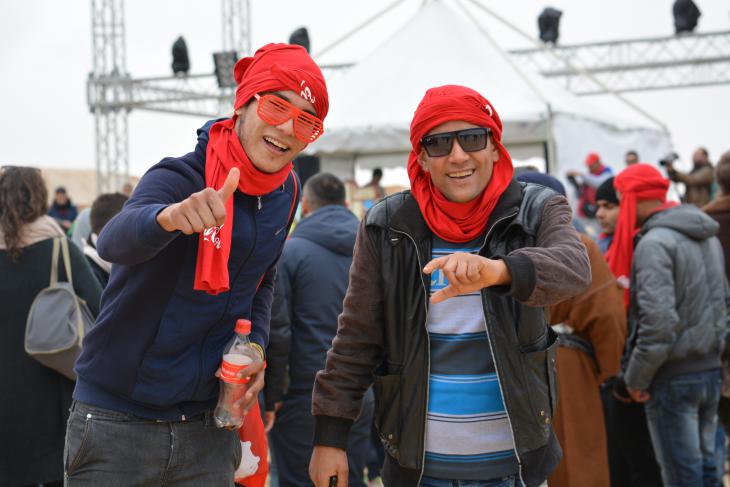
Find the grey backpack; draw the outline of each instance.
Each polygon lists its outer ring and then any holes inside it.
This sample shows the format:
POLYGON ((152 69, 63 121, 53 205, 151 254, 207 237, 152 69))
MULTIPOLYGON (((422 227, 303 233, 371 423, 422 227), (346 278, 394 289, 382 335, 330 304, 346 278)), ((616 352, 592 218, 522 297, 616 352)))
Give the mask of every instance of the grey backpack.
POLYGON ((72 380, 76 379, 73 367, 80 352, 83 338, 94 323, 94 318, 85 302, 75 294, 72 278, 68 241, 65 237, 54 238, 51 263, 50 284, 37 295, 32 304, 26 322, 25 349, 28 354, 42 364, 57 371, 72 380), (58 265, 59 247, 61 247, 64 265, 68 282, 58 282, 58 265))

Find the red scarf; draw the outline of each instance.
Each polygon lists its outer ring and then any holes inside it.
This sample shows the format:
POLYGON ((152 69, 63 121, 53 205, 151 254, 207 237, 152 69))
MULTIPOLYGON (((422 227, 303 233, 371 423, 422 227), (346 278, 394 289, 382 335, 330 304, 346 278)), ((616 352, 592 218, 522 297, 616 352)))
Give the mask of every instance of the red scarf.
POLYGON ((501 143, 502 123, 496 111, 488 100, 472 89, 455 85, 447 85, 428 90, 416 110, 410 129, 410 138, 412 146, 408 162, 408 173, 411 185, 411 192, 416 200, 428 226, 436 235, 447 241, 461 243, 470 241, 479 236, 485 229, 490 215, 512 178, 513 172, 511 157, 501 143), (499 154, 499 160, 495 162, 491 178, 483 192, 473 200, 465 203, 450 202, 435 186, 429 174, 423 170, 418 161, 418 155, 421 149, 420 139, 438 125, 455 120, 467 122, 492 129, 492 143, 496 144, 499 154))
POLYGON ((638 201, 649 200, 658 200, 664 202, 661 206, 655 209, 651 215, 677 205, 675 202, 666 202, 666 195, 670 182, 662 176, 656 168, 647 164, 635 164, 627 168, 615 177, 614 186, 620 197, 619 217, 617 223, 612 244, 606 255, 610 269, 625 289, 625 304, 628 309, 629 302, 629 287, 634 248, 634 238, 641 228, 636 228, 637 217, 636 206, 638 201))
MULTIPOLYGON (((258 93, 292 90, 314 105, 318 117, 324 120, 328 111, 328 96, 323 74, 303 47, 284 44, 269 44, 258 50, 253 56, 239 60, 234 69, 234 75, 238 85, 234 107, 236 110, 246 104, 258 93)), ((260 172, 249 159, 242 147, 234 128, 236 116, 231 119, 218 122, 211 127, 206 154, 205 172, 206 186, 216 189, 221 188, 230 170, 236 166, 240 171, 238 190, 248 195, 259 196, 267 194, 279 187, 286 181, 292 169, 291 162, 275 173, 260 172)), ((234 198, 230 197, 226 203, 226 219, 223 225, 211 228, 200 234, 194 288, 213 294, 229 291, 228 259, 230 255, 232 238, 234 198)), ((258 116, 253 111, 247 116, 258 116)))

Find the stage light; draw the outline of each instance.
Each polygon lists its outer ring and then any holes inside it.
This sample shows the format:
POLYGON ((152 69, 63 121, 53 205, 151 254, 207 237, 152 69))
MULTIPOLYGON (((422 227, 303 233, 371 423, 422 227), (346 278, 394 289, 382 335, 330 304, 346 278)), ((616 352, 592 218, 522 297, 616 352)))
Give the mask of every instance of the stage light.
POLYGON ((676 0, 673 6, 674 25, 676 34, 687 33, 692 33, 697 26, 699 17, 701 16, 701 12, 692 0, 676 0))
POLYGON ((538 25, 540 33, 539 36, 543 42, 556 44, 559 36, 559 24, 562 13, 561 11, 551 7, 546 7, 538 17, 538 25))
POLYGON ((190 64, 187 47, 184 39, 181 35, 174 43, 172 47, 172 57, 173 55, 172 70, 175 75, 187 75, 190 69, 190 64))
POLYGON ((308 31, 306 27, 302 27, 292 32, 289 38, 289 44, 299 45, 305 48, 308 53, 310 52, 310 41, 308 31))
POLYGON ((237 53, 234 51, 225 51, 213 53, 213 57, 215 70, 215 74, 218 85, 221 88, 228 88, 236 86, 234 75, 234 67, 237 61, 237 53))

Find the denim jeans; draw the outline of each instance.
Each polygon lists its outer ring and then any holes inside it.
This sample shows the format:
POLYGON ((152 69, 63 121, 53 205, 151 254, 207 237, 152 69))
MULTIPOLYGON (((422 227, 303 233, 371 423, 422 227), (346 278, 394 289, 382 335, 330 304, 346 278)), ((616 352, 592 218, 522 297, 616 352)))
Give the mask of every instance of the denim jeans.
POLYGON ((657 382, 651 387, 651 398, 646 404, 646 413, 648 425, 665 487, 714 487, 718 484, 714 453, 721 377, 719 369, 701 372, 681 375, 657 382))
POLYGON ((74 401, 68 421, 64 457, 65 485, 69 487, 84 486, 192 486, 232 487, 235 470, 240 462, 241 448, 237 432, 216 428, 211 411, 184 422, 152 421, 74 401))
POLYGON ((420 487, 514 487, 518 486, 516 477, 511 477, 500 479, 496 479, 485 481, 463 480, 452 480, 438 479, 424 476, 421 480, 420 487))

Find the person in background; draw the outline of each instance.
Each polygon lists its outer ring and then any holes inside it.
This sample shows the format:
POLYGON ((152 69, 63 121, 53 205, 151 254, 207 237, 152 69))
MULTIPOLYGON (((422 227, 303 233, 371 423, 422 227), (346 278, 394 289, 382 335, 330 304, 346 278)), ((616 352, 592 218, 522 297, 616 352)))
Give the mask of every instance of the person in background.
MULTIPOLYGON (((359 219, 345 207, 345 186, 337 177, 328 173, 320 173, 310 178, 304 186, 302 194, 302 218, 286 243, 277 270, 277 288, 273 309, 285 311, 272 313, 271 333, 278 337, 288 337, 288 343, 276 343, 273 355, 270 348, 267 373, 275 377, 282 377, 276 369, 283 363, 275 355, 276 349, 288 350, 285 360, 288 370, 287 376, 277 382, 268 379, 264 390, 267 401, 267 412, 274 411, 275 421, 270 433, 272 454, 278 473, 280 487, 296 487, 308 484, 307 468, 311 454, 315 420, 311 413, 312 390, 316 373, 324 368, 327 352, 337 331, 337 317, 342 311, 342 302, 345 295, 359 219)), ((363 408, 350 433, 347 450, 349 463, 349 487, 364 487, 363 474, 368 452, 373 409, 373 394, 369 392, 363 408)))
POLYGON ((110 193, 100 195, 93 203, 90 210, 90 221, 91 233, 83 242, 83 251, 103 289, 107 285, 112 264, 99 256, 96 247, 98 236, 108 221, 114 216, 121 211, 123 206, 128 199, 128 197, 120 193, 110 193))
POLYGON ((554 368, 556 335, 545 323, 543 306, 554 304, 584 291, 590 284, 590 269, 585 249, 571 223, 571 210, 566 199, 548 188, 514 181, 511 157, 502 144, 502 123, 493 105, 475 90, 454 84, 428 89, 411 122, 408 170, 412 190, 387 196, 368 212, 358 231, 348 289, 324 370, 317 373, 311 407, 316 418, 314 449, 308 473, 316 487, 329 487, 332 475, 337 477, 337 487, 345 487, 348 475, 347 438, 371 384, 376 396, 376 424, 387 455, 381 476, 385 485, 402 487, 459 485, 513 487, 524 483, 529 487, 541 485, 560 460, 560 447, 551 428, 557 394, 554 368))
POLYGON ((617 195, 613 185, 614 181, 613 176, 602 183, 598 188, 596 194, 596 218, 600 226, 601 232, 598 238, 597 243, 602 254, 606 253, 612 242, 616 224, 619 214, 619 203, 617 195))
MULTIPOLYGON (((32 302, 40 291, 49 286, 54 238, 66 238, 63 231, 54 219, 47 216, 48 193, 40 171, 29 167, 8 167, 0 169, 0 310, 0 355, 3 365, 0 369, 0 442, 0 486, 26 486, 43 484, 47 487, 61 487, 64 479, 63 465, 64 437, 74 383, 63 375, 31 358, 24 349, 26 321, 32 302)), ((75 293, 84 300, 94 315, 98 314, 101 289, 79 248, 69 244, 72 280, 75 293)), ((59 281, 68 281, 62 259, 58 257, 59 281)))
POLYGON ((669 486, 714 486, 717 481, 714 453, 721 374, 721 357, 727 333, 729 293, 721 244, 716 237, 719 224, 696 207, 665 201, 669 183, 654 166, 638 164, 628 168, 616 177, 614 184, 620 196, 620 214, 613 243, 607 255, 610 267, 619 280, 628 284, 629 332, 622 374, 615 391, 618 396, 646 405, 647 422, 664 483, 669 486))
POLYGON ((372 175, 371 180, 363 187, 370 187, 374 188, 375 192, 375 201, 379 200, 385 196, 385 192, 383 187, 381 185, 381 181, 383 176, 383 172, 381 168, 376 168, 372 170, 372 175))
POLYGON ((71 240, 82 250, 84 246, 84 243, 88 238, 91 233, 90 214, 92 208, 88 207, 81 210, 73 223, 71 230, 71 240))
POLYGON ((630 150, 626 152, 625 157, 625 163, 627 167, 635 164, 639 162, 639 157, 638 153, 634 150, 630 150))
POLYGON ((713 169, 709 159, 708 151, 705 148, 701 147, 695 150, 692 157, 693 167, 691 171, 687 173, 677 170, 674 166, 674 161, 668 160, 664 163, 670 180, 677 182, 684 183, 686 187, 685 193, 683 197, 683 203, 692 204, 698 207, 702 207, 712 199, 714 176, 713 169))
MULTIPOLYGON (((615 378, 612 376, 601 385, 601 397, 604 411, 611 483, 612 487, 658 487, 662 485, 660 473, 649 434, 643 404, 635 403, 631 401, 619 401, 613 394, 615 378)), ((596 216, 602 230, 597 242, 602 254, 606 253, 612 244, 620 210, 618 197, 614 187, 614 177, 603 182, 596 192, 597 211, 596 216)))
POLYGON ((48 211, 48 215, 56 220, 65 231, 67 231, 71 228, 73 221, 77 218, 78 212, 76 207, 72 202, 68 195, 66 189, 62 186, 58 186, 55 191, 53 203, 48 211))
POLYGON ((595 218, 596 208, 596 199, 595 194, 597 189, 604 181, 612 176, 612 172, 611 168, 603 164, 600 157, 597 153, 593 152, 587 155, 584 162, 588 170, 585 174, 577 171, 571 171, 566 174, 569 181, 577 190, 579 199, 578 212, 579 216, 590 219, 595 218))

